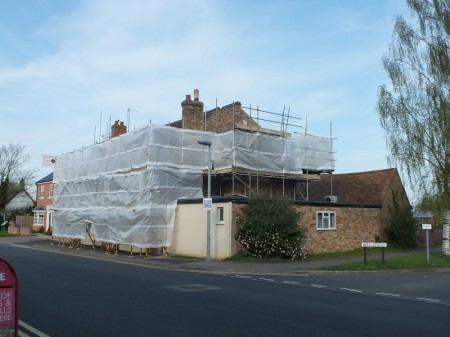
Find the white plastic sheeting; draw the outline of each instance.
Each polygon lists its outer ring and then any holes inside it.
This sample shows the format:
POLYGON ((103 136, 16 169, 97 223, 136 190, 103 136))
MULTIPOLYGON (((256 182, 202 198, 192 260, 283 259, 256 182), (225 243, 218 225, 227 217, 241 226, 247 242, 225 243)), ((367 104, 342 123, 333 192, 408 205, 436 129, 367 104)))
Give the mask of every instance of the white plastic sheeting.
POLYGON ((216 134, 213 141, 214 147, 214 165, 215 169, 231 168, 231 164, 236 167, 258 171, 265 172, 292 174, 301 174, 303 170, 307 170, 325 172, 334 172, 333 142, 331 138, 327 138, 304 134, 296 134, 292 137, 283 137, 259 133, 252 133, 241 130, 234 130, 223 133, 216 134))
POLYGON ((203 169, 207 168, 208 148, 197 143, 197 141, 206 139, 212 142, 214 169, 238 167, 267 172, 301 174, 303 169, 323 171, 334 171, 332 139, 300 134, 288 138, 256 133, 234 130, 219 134, 154 125, 150 125, 140 129, 98 144, 75 151, 58 157, 54 173, 54 236, 61 237, 85 239, 87 225, 96 241, 127 244, 142 248, 163 247, 171 245, 177 198, 202 198, 203 169))

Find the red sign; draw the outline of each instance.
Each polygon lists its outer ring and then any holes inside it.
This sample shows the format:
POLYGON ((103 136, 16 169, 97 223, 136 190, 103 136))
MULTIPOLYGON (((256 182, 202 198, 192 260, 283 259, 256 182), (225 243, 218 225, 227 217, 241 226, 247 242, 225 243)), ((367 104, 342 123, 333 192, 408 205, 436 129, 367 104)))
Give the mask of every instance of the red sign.
POLYGON ((11 264, 0 257, 0 337, 7 337, 18 336, 18 308, 17 304, 18 284, 15 271, 11 264))

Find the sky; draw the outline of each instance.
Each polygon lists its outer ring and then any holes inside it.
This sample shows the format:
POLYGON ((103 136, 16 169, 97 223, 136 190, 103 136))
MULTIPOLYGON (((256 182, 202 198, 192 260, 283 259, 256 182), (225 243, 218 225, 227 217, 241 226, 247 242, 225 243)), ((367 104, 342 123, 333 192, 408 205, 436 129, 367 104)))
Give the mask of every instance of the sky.
POLYGON ((181 102, 197 88, 207 110, 239 101, 244 105, 278 113, 289 106, 291 116, 301 118, 300 125, 312 135, 334 138, 335 173, 348 173, 388 168, 385 140, 376 109, 378 86, 391 84, 382 66, 382 55, 387 52, 392 39, 394 21, 398 14, 410 19, 410 12, 403 0, 274 0, 270 1, 230 0, 173 0, 169 1, 135 0, 120 1, 112 0, 1 0, 0 5, 0 112, 1 120, 0 145, 19 143, 25 145, 25 151, 31 158, 26 168, 35 170, 35 182, 52 171, 52 167, 42 167, 42 155, 59 155, 93 144, 99 133, 105 134, 108 118, 127 122, 129 109, 130 130, 152 123, 162 124, 181 119, 181 102))

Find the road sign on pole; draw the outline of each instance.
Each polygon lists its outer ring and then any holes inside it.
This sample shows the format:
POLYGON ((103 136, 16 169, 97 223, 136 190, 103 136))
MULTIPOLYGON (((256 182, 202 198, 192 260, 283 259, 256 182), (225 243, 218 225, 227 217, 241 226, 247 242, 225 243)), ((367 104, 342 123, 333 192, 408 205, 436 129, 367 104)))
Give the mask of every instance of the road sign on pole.
POLYGON ((422 224, 422 229, 425 230, 426 238, 426 251, 427 263, 429 263, 429 230, 431 230, 432 226, 431 224, 422 224))
POLYGON ((15 270, 10 263, 0 257, 0 336, 18 336, 18 281, 15 270))

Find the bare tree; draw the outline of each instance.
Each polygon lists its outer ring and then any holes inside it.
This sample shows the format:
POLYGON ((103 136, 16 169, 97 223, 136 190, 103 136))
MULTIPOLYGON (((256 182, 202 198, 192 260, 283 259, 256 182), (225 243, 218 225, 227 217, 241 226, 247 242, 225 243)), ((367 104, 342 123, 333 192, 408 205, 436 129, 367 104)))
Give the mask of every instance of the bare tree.
POLYGON ((24 165, 31 157, 25 153, 25 146, 17 143, 15 144, 3 145, 0 146, 0 210, 3 210, 7 202, 7 196, 10 185, 14 182, 18 184, 21 180, 25 182, 32 178, 32 171, 23 169, 24 165))

